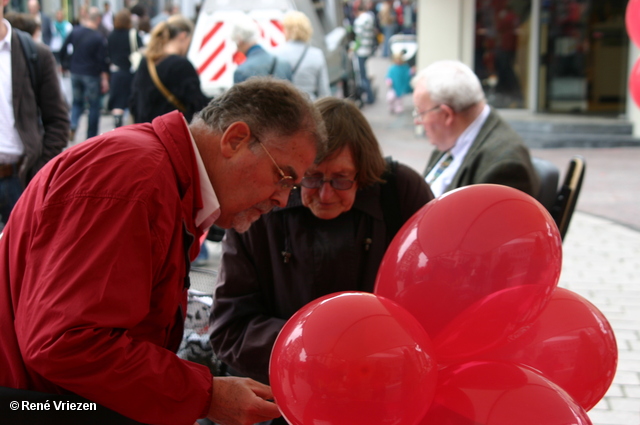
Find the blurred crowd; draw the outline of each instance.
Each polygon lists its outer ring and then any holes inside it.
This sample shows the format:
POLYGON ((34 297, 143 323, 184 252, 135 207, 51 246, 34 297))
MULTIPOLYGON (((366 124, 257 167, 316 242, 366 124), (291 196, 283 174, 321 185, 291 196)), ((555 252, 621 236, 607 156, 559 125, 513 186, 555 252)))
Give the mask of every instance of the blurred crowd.
MULTIPOLYGON (((180 12, 179 4, 166 3, 164 9, 153 16, 139 4, 116 11, 112 10, 110 3, 105 1, 102 8, 81 5, 76 17, 70 21, 62 9, 57 10, 52 18, 41 12, 38 0, 29 0, 26 12, 6 11, 5 17, 12 27, 27 32, 37 42, 47 45, 55 57, 60 84, 71 112, 71 126, 69 142, 75 142, 78 121, 85 110, 89 109, 89 121, 86 139, 97 135, 100 115, 106 113, 113 114, 115 128, 135 120, 129 115, 132 79, 151 39, 152 29, 180 12)), ((186 48, 179 53, 186 56, 186 48)), ((192 29, 194 22, 189 20, 192 29)))
POLYGON ((344 3, 345 11, 345 16, 352 27, 358 15, 358 10, 363 8, 373 16, 376 36, 376 42, 382 44, 382 57, 390 57, 389 40, 394 34, 416 34, 418 2, 414 0, 385 0, 376 2, 371 0, 353 0, 344 3))

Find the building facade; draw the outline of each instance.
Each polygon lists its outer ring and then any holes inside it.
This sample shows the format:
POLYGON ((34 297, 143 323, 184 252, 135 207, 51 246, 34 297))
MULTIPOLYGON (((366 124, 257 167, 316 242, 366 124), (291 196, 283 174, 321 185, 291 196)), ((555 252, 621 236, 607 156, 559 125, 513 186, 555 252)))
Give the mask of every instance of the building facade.
MULTIPOLYGON (((434 61, 442 59, 458 59, 472 67, 481 79, 489 103, 498 108, 524 109, 536 113, 548 113, 590 115, 627 119, 640 124, 640 115, 628 92, 628 78, 630 70, 638 56, 638 50, 628 39, 625 24, 625 13, 628 0, 452 0, 420 0, 418 18, 418 67, 423 68, 434 61)), ((636 133, 640 125, 634 125, 636 133)))

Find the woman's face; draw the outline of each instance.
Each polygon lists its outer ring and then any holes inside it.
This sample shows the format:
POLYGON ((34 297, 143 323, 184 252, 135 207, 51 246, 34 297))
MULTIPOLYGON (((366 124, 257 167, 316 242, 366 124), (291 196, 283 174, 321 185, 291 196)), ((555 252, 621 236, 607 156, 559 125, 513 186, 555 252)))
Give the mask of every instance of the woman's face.
POLYGON ((184 41, 184 46, 183 44, 184 49, 183 52, 184 50, 183 56, 186 56, 188 52, 189 47, 192 39, 192 34, 190 33, 184 33, 186 34, 186 38, 184 41))
POLYGON ((316 177, 324 181, 319 188, 311 189, 303 186, 301 189, 301 196, 303 205, 309 208, 315 216, 321 219, 332 219, 351 209, 355 200, 357 189, 357 182, 354 182, 350 189, 342 190, 335 189, 329 180, 336 179, 340 179, 355 180, 358 171, 355 166, 350 149, 345 148, 341 151, 328 158, 318 165, 313 165, 305 172, 305 177, 316 177))

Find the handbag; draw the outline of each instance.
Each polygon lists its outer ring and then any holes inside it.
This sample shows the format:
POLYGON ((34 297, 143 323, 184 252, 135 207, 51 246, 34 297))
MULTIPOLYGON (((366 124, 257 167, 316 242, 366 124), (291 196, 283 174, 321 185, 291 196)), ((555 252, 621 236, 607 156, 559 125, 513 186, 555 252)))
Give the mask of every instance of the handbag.
POLYGON ((165 97, 168 101, 172 103, 180 112, 184 113, 186 112, 186 108, 166 87, 159 78, 154 62, 147 57, 147 64, 150 74, 155 85, 158 89, 165 97))
POLYGON ((137 33, 134 27, 129 32, 130 52, 129 59, 131 66, 130 68, 131 72, 136 72, 139 66, 140 61, 141 61, 143 56, 138 47, 137 38, 137 33))

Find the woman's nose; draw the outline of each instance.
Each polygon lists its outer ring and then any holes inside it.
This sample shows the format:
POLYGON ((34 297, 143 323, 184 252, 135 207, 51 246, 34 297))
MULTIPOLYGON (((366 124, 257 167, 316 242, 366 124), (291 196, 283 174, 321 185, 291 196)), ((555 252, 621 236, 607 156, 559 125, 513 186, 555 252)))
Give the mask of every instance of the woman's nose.
POLYGON ((330 181, 324 181, 319 189, 319 195, 321 200, 330 198, 334 193, 334 190, 330 183, 330 181))

